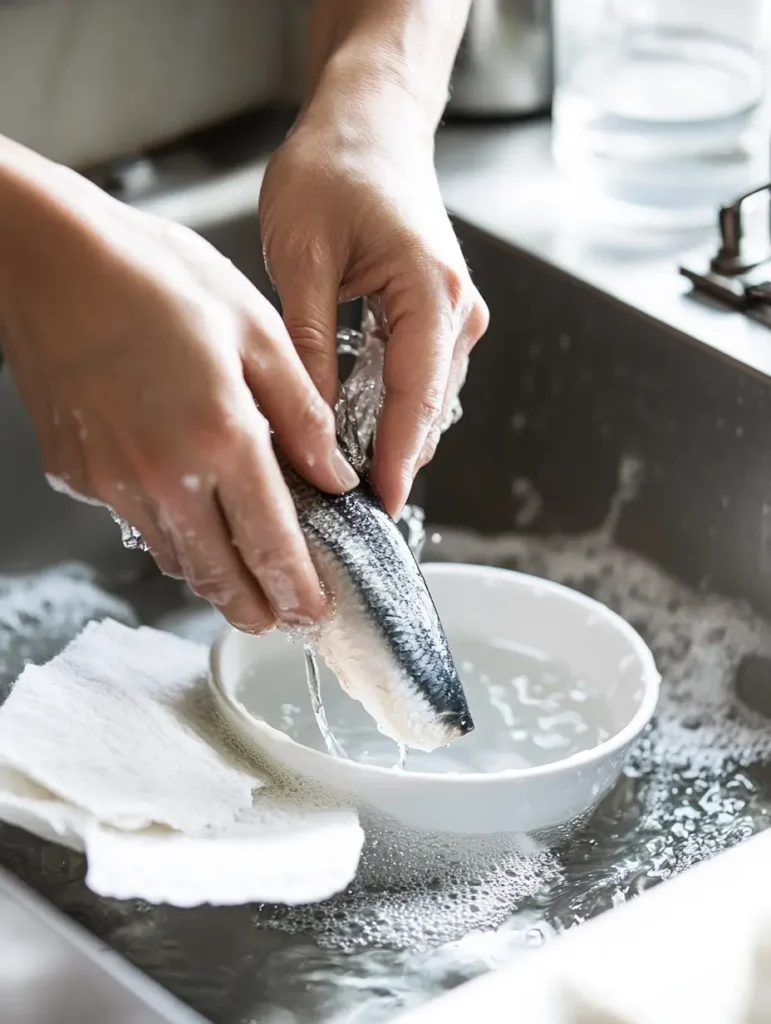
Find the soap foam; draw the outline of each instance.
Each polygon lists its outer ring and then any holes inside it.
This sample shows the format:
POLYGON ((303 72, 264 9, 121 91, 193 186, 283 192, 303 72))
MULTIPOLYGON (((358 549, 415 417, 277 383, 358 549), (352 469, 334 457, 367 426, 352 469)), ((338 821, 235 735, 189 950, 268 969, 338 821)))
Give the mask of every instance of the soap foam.
MULTIPOLYGON (((613 545, 611 531, 580 537, 479 536, 442 527, 430 534, 427 558, 495 564, 555 579, 601 599, 629 618, 654 649, 663 676, 660 706, 653 724, 633 749, 624 776, 590 821, 542 842, 549 852, 525 851, 511 836, 484 841, 493 863, 468 848, 460 868, 431 846, 450 842, 446 837, 426 837, 366 821, 368 836, 359 879, 342 895, 312 908, 242 907, 181 911, 168 907, 96 899, 82 884, 83 858, 1 824, 0 860, 209 1019, 279 1022, 378 1023, 419 1005, 465 980, 512 961, 534 946, 768 827, 771 817, 768 721, 743 710, 733 693, 733 675, 743 655, 768 652, 770 628, 741 603, 693 592, 644 559, 613 545)), ((74 583, 58 574, 20 582, 21 597, 0 588, 0 644, 8 651, 8 614, 31 659, 46 661, 83 627, 82 616, 119 616, 111 598, 85 580, 74 583)), ((199 618, 191 613, 188 635, 198 640, 199 618)), ((11 652, 17 675, 21 667, 17 644, 11 652)))
MULTIPOLYGON (((540 853, 513 836, 471 837, 425 835, 374 819, 364 822, 367 839, 358 878, 341 897, 303 910, 263 909, 260 925, 292 933, 311 933, 321 947, 369 957, 374 946, 416 951, 455 942, 475 929, 505 936, 522 916, 539 912, 547 930, 569 927, 744 839, 769 824, 771 802, 755 775, 758 764, 771 760, 771 731, 766 720, 740 705, 732 684, 742 657, 771 650, 771 628, 743 603, 693 592, 644 558, 616 546, 611 537, 618 516, 617 502, 601 531, 578 537, 481 536, 448 528, 434 534, 427 546, 427 560, 497 565, 554 580, 583 592, 610 606, 634 625, 651 646, 663 677, 659 706, 653 723, 633 747, 624 777, 588 825, 575 824, 560 836, 548 836, 540 853)), ((625 498, 640 480, 640 467, 631 463, 621 468, 625 498)))
POLYGON ((297 908, 262 907, 260 925, 287 932, 312 934, 320 946, 350 952, 374 947, 419 950, 458 940, 479 927, 489 928, 504 922, 518 905, 561 877, 557 859, 529 837, 509 835, 479 837, 420 832, 374 814, 361 817, 366 839, 356 879, 342 895, 324 903, 297 908))
POLYGON ((96 584, 94 571, 81 563, 65 563, 43 572, 33 574, 0 576, 0 705, 6 698, 13 682, 29 663, 42 664, 56 656, 91 621, 106 618, 112 618, 127 625, 136 625, 137 617, 130 605, 105 591, 96 584))

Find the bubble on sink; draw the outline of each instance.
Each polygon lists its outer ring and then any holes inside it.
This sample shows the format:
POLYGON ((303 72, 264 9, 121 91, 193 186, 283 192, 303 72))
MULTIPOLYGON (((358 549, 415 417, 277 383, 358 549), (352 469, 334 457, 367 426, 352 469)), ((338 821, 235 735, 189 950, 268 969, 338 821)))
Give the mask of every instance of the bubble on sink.
POLYGON ((375 947, 419 951, 457 941, 475 931, 502 925, 518 906, 562 877, 557 858, 532 838, 511 834, 465 836, 427 832, 410 828, 375 813, 361 815, 366 838, 356 879, 345 892, 320 904, 297 907, 263 907, 259 924, 264 927, 292 934, 313 935, 320 946, 334 948, 349 953, 375 947))
POLYGON ((136 625, 136 616, 130 605, 107 592, 97 584, 95 572, 83 563, 64 563, 41 572, 24 575, 0 575, 0 704, 6 698, 14 681, 28 663, 42 664, 56 655, 92 620, 110 617, 128 625, 136 625))
MULTIPOLYGON (((598 914, 767 827, 771 810, 771 769, 752 760, 770 746, 766 721, 754 722, 736 708, 734 672, 744 654, 771 650, 771 628, 740 603, 690 590, 641 557, 614 544, 605 534, 542 537, 511 534, 489 537, 444 527, 428 529, 430 558, 499 565, 543 576, 582 590, 628 617, 653 647, 664 680, 657 718, 633 751, 624 776, 593 818, 541 853, 508 849, 459 878, 457 871, 410 880, 417 845, 409 835, 394 833, 380 852, 370 839, 361 875, 347 893, 315 908, 251 907, 187 911, 95 900, 80 883, 80 861, 52 847, 38 883, 54 900, 209 1019, 226 1019, 235 985, 250 1011, 301 1021, 386 1020, 402 1009, 417 1006, 468 978, 509 962, 534 944, 598 914), (211 942, 212 934, 227 934, 228 942, 211 942), (460 892, 463 914, 454 910, 460 892)), ((4 832, 3 862, 21 859, 21 841, 4 832)), ((24 852, 26 872, 34 858, 24 852)))
MULTIPOLYGON (((642 557, 613 542, 619 515, 608 516, 603 529, 583 536, 482 536, 440 525, 429 527, 429 558, 497 565, 538 575, 577 588, 615 609, 632 623, 651 645, 664 680, 655 721, 634 747, 622 779, 591 819, 541 853, 499 846, 491 861, 474 864, 460 879, 455 865, 427 877, 414 860, 421 848, 412 836, 394 832, 379 851, 377 830, 370 829, 363 871, 348 892, 318 907, 201 908, 191 911, 98 900, 82 886, 82 866, 75 856, 37 842, 40 866, 36 886, 207 1018, 224 1020, 233 1010, 232 992, 238 990, 245 1015, 270 1021, 385 1021, 476 975, 510 962, 527 949, 626 900, 769 826, 771 817, 771 737, 767 721, 740 707, 735 687, 736 671, 743 658, 771 653, 771 628, 742 603, 691 590, 642 557), (459 891, 464 913, 454 914, 459 891), (212 935, 227 935, 227 942, 212 942, 212 935)), ((38 861, 5 829, 0 851, 4 864, 24 863, 28 877, 38 861)), ((634 495, 643 479, 631 460, 618 475, 625 496, 634 495)), ((431 844, 422 869, 432 864, 431 844)))
POLYGON ((523 477, 515 477, 511 485, 511 494, 518 506, 514 519, 515 525, 519 528, 529 527, 539 516, 543 507, 543 500, 535 485, 530 479, 523 477))
MULTIPOLYGON (((771 629, 744 605, 715 596, 695 594, 644 559, 615 545, 608 537, 604 529, 581 537, 481 536, 445 527, 429 548, 431 559, 498 565, 541 576, 581 590, 615 609, 636 626, 652 647, 664 679, 656 720, 634 747, 625 778, 606 801, 595 820, 577 833, 580 838, 539 855, 507 846, 513 837, 495 837, 496 852, 471 844, 465 849, 453 839, 456 861, 448 866, 431 846, 438 840, 397 833, 383 837, 371 822, 360 875, 348 892, 323 905, 268 913, 261 926, 314 935, 318 943, 349 951, 379 946, 418 949, 452 940, 474 928, 496 929, 510 913, 540 905, 548 925, 565 928, 610 907, 767 826, 771 801, 743 769, 771 758, 771 734, 758 720, 735 715, 734 673, 742 657, 771 643, 771 629), (407 877, 424 854, 440 881, 434 890, 417 875, 407 877), (371 870, 384 863, 389 871, 371 870)), ((622 483, 628 496, 639 477, 630 468, 622 483)))

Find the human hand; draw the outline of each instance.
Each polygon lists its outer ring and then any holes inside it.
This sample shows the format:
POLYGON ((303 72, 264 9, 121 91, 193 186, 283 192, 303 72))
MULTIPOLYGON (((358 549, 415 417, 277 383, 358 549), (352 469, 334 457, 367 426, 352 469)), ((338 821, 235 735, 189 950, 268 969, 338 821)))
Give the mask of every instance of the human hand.
POLYGON ((332 404, 337 393, 336 316, 338 301, 379 294, 390 332, 384 368, 384 402, 378 426, 372 480, 392 515, 397 515, 407 497, 416 471, 431 459, 465 376, 469 352, 487 329, 488 311, 471 279, 441 198, 433 162, 433 135, 413 101, 400 89, 370 91, 337 87, 313 100, 268 166, 260 198, 260 216, 267 267, 281 299, 284 322, 295 347, 324 398, 332 404))
POLYGON ((337 450, 332 412, 312 384, 275 309, 234 266, 194 232, 124 206, 69 171, 26 154, 4 167, 0 148, 0 309, 6 355, 37 432, 46 470, 61 488, 106 505, 139 530, 163 571, 186 578, 195 592, 215 604, 236 627, 257 632, 270 628, 276 618, 289 625, 319 618, 324 611, 324 598, 271 444, 270 423, 284 452, 301 474, 327 492, 341 492, 357 484, 356 476, 337 450))

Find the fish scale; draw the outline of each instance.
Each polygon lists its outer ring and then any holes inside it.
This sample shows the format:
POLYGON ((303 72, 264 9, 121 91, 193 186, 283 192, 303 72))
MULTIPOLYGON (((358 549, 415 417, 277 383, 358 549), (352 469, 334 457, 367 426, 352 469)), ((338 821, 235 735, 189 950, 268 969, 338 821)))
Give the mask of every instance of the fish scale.
POLYGON ((445 745, 473 730, 473 720, 442 626, 421 571, 404 538, 366 478, 356 489, 344 495, 329 495, 312 486, 283 461, 282 468, 296 504, 299 520, 321 574, 335 596, 331 620, 321 627, 317 647, 349 694, 363 703, 382 731, 399 742, 426 750, 445 745))

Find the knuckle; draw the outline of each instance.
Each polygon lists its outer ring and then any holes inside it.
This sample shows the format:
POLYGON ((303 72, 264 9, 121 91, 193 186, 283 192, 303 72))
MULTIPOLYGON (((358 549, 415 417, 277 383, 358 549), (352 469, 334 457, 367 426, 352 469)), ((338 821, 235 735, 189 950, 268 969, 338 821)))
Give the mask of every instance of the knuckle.
POLYGON ((301 354, 310 354, 316 356, 322 355, 331 356, 331 347, 328 328, 321 320, 317 320, 310 316, 301 318, 288 316, 285 321, 286 328, 295 347, 301 354))
POLYGON ((438 388, 430 387, 424 391, 421 395, 414 397, 412 401, 412 408, 418 419, 425 424, 433 424, 441 414, 443 405, 443 397, 438 388))
POLYGON ((195 474, 196 481, 201 481, 199 488, 200 495, 185 485, 189 475, 182 470, 176 459, 160 457, 149 464, 145 464, 138 475, 141 491, 146 494, 158 511, 160 524, 170 537, 182 534, 181 524, 186 523, 191 508, 199 502, 200 497, 208 492, 208 488, 204 489, 204 478, 202 474, 195 474))
POLYGON ((297 260, 303 268, 311 268, 322 267, 329 263, 329 247, 323 242, 321 236, 315 231, 299 231, 293 238, 293 244, 291 250, 297 260))
POLYGON ((306 603, 308 587, 312 585, 315 575, 302 534, 287 527, 279 526, 269 537, 250 545, 248 552, 241 551, 241 556, 276 609, 283 613, 302 610, 306 603))
POLYGON ((182 473, 175 457, 165 450, 156 452, 142 460, 137 473, 140 485, 161 507, 173 510, 180 506, 182 496, 187 493, 182 483, 182 473))
POLYGON ((217 406, 196 417, 191 425, 188 436, 190 447, 201 456, 205 462, 211 459, 217 460, 222 454, 232 446, 237 430, 237 424, 234 411, 225 407, 217 406))
POLYGON ((322 240, 320 231, 309 229, 306 223, 302 228, 294 227, 282 231, 280 235, 280 244, 275 236, 270 247, 271 263, 278 270, 294 276, 299 269, 304 273, 312 272, 328 265, 330 257, 329 247, 322 240))
POLYGON ((472 282, 465 263, 450 262, 440 259, 435 259, 426 277, 427 296, 432 304, 436 302, 436 315, 439 328, 450 336, 457 336, 466 325, 475 308, 477 300, 481 300, 472 282))
POLYGON ((226 607, 234 603, 239 598, 239 588, 228 572, 210 572, 205 575, 197 575, 194 571, 186 573, 190 587, 196 595, 208 601, 216 607, 226 607))
POLYGON ((140 459, 137 472, 141 483, 156 500, 176 506, 194 499, 197 494, 202 497, 208 495, 217 481, 219 468, 233 459, 234 452, 245 450, 248 441, 264 447, 270 445, 270 428, 264 416, 252 408, 248 420, 238 414, 238 409, 221 407, 208 410, 202 415, 192 417, 189 425, 179 437, 147 453, 140 459))
POLYGON ((173 579, 183 579, 184 575, 179 561, 173 553, 167 550, 155 549, 151 548, 151 554, 155 561, 160 571, 165 575, 173 579))
POLYGON ((392 387, 388 389, 388 397, 398 399, 400 403, 407 411, 415 419, 424 427, 430 427, 440 417, 443 406, 443 392, 437 385, 431 385, 419 393, 404 389, 392 387))
POLYGON ((453 266, 445 266, 441 271, 442 288, 451 310, 455 313, 463 309, 466 304, 466 299, 470 283, 467 271, 462 271, 453 266))
POLYGON ((266 452, 272 452, 272 439, 270 423, 262 413, 250 415, 248 423, 234 421, 223 440, 223 447, 218 454, 224 451, 232 452, 236 450, 245 451, 255 450, 258 457, 264 457, 266 452))
POLYGON ((299 411, 297 418, 298 429, 303 436, 310 439, 325 442, 330 442, 334 440, 334 418, 330 408, 317 393, 307 398, 299 411))
POLYGON ((295 548, 295 538, 288 531, 272 538, 270 542, 249 546, 249 550, 240 550, 241 555, 251 571, 258 575, 286 572, 291 554, 295 548))
MULTIPOLYGON (((190 473, 188 463, 180 453, 165 448, 146 455, 139 460, 136 472, 140 487, 146 493, 160 506, 174 509, 195 497, 196 491, 205 491, 204 485, 209 483, 209 474, 190 473), (191 487, 187 480, 195 480, 191 487)), ((191 444, 198 465, 204 461, 203 455, 208 449, 209 445, 196 443, 198 439, 194 439, 191 444)))
POLYGON ((488 328, 490 320, 489 310, 486 303, 482 298, 478 291, 474 288, 474 297, 467 317, 466 326, 466 332, 470 338, 470 347, 474 345, 486 332, 488 328))

